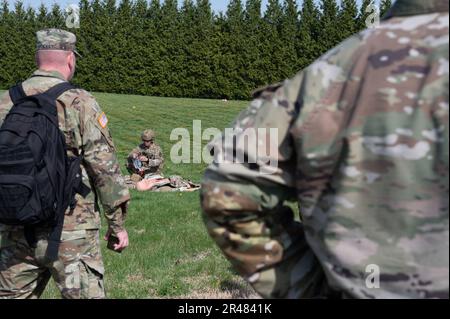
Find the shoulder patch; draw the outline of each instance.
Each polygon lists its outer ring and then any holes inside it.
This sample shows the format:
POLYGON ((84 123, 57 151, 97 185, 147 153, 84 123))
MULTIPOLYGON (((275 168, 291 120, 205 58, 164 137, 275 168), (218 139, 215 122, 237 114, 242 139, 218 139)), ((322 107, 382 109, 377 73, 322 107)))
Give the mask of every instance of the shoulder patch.
POLYGON ((98 118, 97 120, 100 125, 103 129, 106 128, 106 127, 108 123, 108 118, 107 118, 105 113, 103 111, 98 118))

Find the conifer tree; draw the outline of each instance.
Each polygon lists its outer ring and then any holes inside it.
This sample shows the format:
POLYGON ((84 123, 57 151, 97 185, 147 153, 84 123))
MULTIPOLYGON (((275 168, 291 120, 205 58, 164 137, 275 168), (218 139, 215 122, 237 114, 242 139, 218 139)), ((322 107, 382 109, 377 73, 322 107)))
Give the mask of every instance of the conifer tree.
POLYGON ((370 10, 369 6, 373 3, 373 0, 363 0, 362 5, 361 5, 357 19, 357 26, 358 32, 367 28, 366 21, 370 14, 370 10))
POLYGON ((304 0, 300 15, 299 38, 298 36, 299 41, 297 43, 297 54, 299 62, 299 69, 302 69, 309 65, 320 53, 321 51, 318 40, 320 27, 319 13, 317 8, 313 0, 304 0))
POLYGON ((81 59, 77 59, 77 70, 72 82, 75 84, 88 90, 93 90, 92 85, 95 81, 90 73, 92 64, 95 63, 95 58, 94 54, 95 50, 92 50, 93 28, 94 23, 90 4, 89 0, 80 0, 79 4, 80 10, 80 28, 72 30, 77 38, 77 51, 86 58, 81 59))
POLYGON ((358 31, 357 29, 356 20, 358 16, 358 9, 357 4, 355 0, 342 0, 342 3, 338 21, 338 27, 340 31, 339 33, 340 37, 339 38, 341 41, 349 37, 354 34, 358 31))
POLYGON ((159 0, 151 0, 149 4, 147 15, 148 19, 145 27, 146 49, 146 61, 145 61, 147 73, 146 87, 147 93, 145 94, 156 95, 163 95, 160 86, 160 80, 161 76, 164 72, 164 64, 160 61, 164 55, 162 42, 162 38, 159 33, 161 20, 161 5, 159 0))
POLYGON ((11 41, 12 37, 9 32, 10 21, 11 21, 9 8, 8 1, 2 0, 0 10, 0 39, 3 39, 0 42, 0 84, 3 88, 7 88, 7 83, 11 83, 11 78, 12 74, 10 69, 6 63, 8 55, 11 52, 7 44, 11 41))
POLYGON ((37 15, 36 20, 37 28, 42 29, 49 27, 48 23, 49 23, 48 15, 48 11, 46 6, 45 6, 42 2, 40 6, 39 6, 37 15))
POLYGON ((262 33, 261 1, 262 0, 247 0, 246 5, 244 19, 245 26, 243 36, 245 38, 243 54, 240 58, 244 61, 244 67, 242 76, 246 84, 245 90, 249 90, 247 94, 256 87, 265 84, 261 80, 263 76, 262 62, 260 58, 263 49, 261 43, 261 39, 264 35, 262 33))
POLYGON ((49 27, 54 28, 64 28, 65 26, 65 19, 61 10, 61 7, 56 3, 54 3, 49 14, 49 27))
POLYGON ((100 0, 87 1, 83 0, 80 3, 80 28, 71 30, 77 35, 77 47, 80 52, 85 58, 77 59, 78 66, 76 75, 74 79, 75 83, 79 85, 83 83, 83 87, 94 91, 107 92, 113 88, 114 92, 119 92, 117 86, 117 81, 114 71, 116 67, 113 63, 112 58, 114 46, 111 44, 117 40, 112 37, 110 32, 108 32, 109 26, 107 16, 103 4, 100 0))
POLYGON ((150 75, 152 71, 152 62, 154 58, 153 52, 150 50, 153 45, 152 41, 153 37, 147 31, 152 27, 149 17, 149 12, 147 0, 138 0, 133 4, 130 25, 128 26, 130 34, 128 37, 129 46, 130 50, 127 56, 132 56, 133 60, 128 63, 132 69, 128 74, 129 87, 128 90, 134 94, 146 95, 151 93, 149 82, 150 82, 150 75))
POLYGON ((158 31, 161 41, 161 58, 159 62, 161 64, 160 69, 161 71, 159 80, 161 93, 167 96, 181 96, 181 91, 178 84, 178 78, 183 66, 179 61, 182 57, 182 49, 180 46, 180 21, 177 6, 177 0, 165 0, 161 8, 161 19, 159 25, 158 31))
POLYGON ((228 40, 229 34, 227 17, 224 13, 220 12, 214 17, 213 31, 213 35, 212 70, 212 75, 214 83, 212 95, 222 99, 225 98, 230 98, 233 96, 232 91, 229 66, 231 65, 230 57, 232 56, 230 44, 228 40))
POLYGON ((8 52, 2 60, 2 63, 12 72, 7 75, 6 84, 8 88, 19 81, 21 81, 28 77, 35 68, 34 55, 36 41, 29 41, 35 37, 35 33, 33 27, 22 1, 16 1, 14 7, 14 11, 7 14, 6 27, 6 39, 1 41, 6 41, 6 48, 8 52))
POLYGON ((283 16, 283 9, 279 1, 280 0, 269 0, 267 8, 264 14, 263 23, 263 36, 261 40, 262 50, 260 57, 264 83, 274 83, 279 81, 285 77, 282 69, 279 66, 283 64, 284 54, 284 43, 281 34, 281 24, 283 16))
POLYGON ((133 23, 132 10, 132 4, 131 0, 122 0, 119 4, 116 12, 115 38, 114 36, 113 49, 111 58, 115 67, 113 71, 116 82, 118 93, 130 94, 135 93, 136 87, 133 86, 135 79, 132 79, 131 73, 135 71, 136 60, 140 58, 133 59, 137 55, 133 54, 135 51, 134 32, 136 27, 133 23))
POLYGON ((227 9, 221 48, 225 51, 221 58, 221 64, 223 75, 223 84, 226 85, 223 89, 227 98, 239 99, 240 98, 248 98, 249 91, 248 84, 245 80, 247 72, 246 69, 246 61, 244 61, 245 46, 244 15, 243 6, 241 0, 230 0, 227 9))
POLYGON ((336 45, 339 41, 340 37, 339 38, 340 31, 337 27, 339 18, 338 16, 339 12, 338 7, 336 0, 321 0, 321 9, 322 13, 320 17, 320 27, 319 38, 320 54, 325 53, 329 49, 336 45))
POLYGON ((282 52, 283 52, 282 63, 280 66, 281 72, 281 76, 284 78, 290 77, 294 75, 300 67, 299 61, 297 57, 296 47, 296 43, 298 39, 299 24, 298 17, 298 12, 295 0, 285 0, 284 2, 282 19, 281 20, 281 38, 283 43, 282 52))
POLYGON ((194 30, 195 38, 192 44, 193 51, 192 58, 192 64, 191 74, 195 80, 194 82, 193 89, 188 96, 197 97, 209 97, 214 91, 217 92, 217 88, 215 84, 213 67, 214 63, 213 54, 219 50, 218 43, 214 36, 214 16, 211 8, 211 4, 209 0, 197 0, 195 8, 194 24, 195 26, 194 30))
MULTIPOLYGON (((262 85, 283 80, 309 64, 344 38, 365 27, 366 19, 372 13, 365 11, 371 1, 364 0, 358 12, 354 0, 342 0, 339 11, 336 0, 304 0, 299 12, 295 0, 269 0, 267 9, 261 17, 261 0, 246 0, 244 11, 243 0, 230 0, 226 13, 213 14, 209 0, 188 0, 178 9, 177 0, 123 0, 79 0, 81 28, 69 30, 77 34, 77 50, 86 57, 78 60, 74 83, 89 90, 96 91, 153 95, 216 98, 249 99, 251 90, 262 85), (321 10, 315 4, 320 2, 321 10)), ((41 4, 36 11, 31 7, 25 8, 22 1, 16 1, 14 5, 8 6, 8 0, 0 0, 0 87, 4 89, 29 75, 34 68, 35 32, 40 29, 52 27, 65 28, 65 14, 57 4, 50 7, 41 4)), ((391 4, 391 0, 382 0, 381 13, 385 12, 391 4)))
POLYGON ((183 34, 180 38, 180 45, 182 49, 181 55, 176 62, 184 66, 177 75, 177 79, 179 83, 179 87, 182 95, 186 95, 189 96, 189 93, 195 90, 194 86, 196 81, 194 75, 191 71, 194 63, 195 47, 196 36, 195 23, 195 6, 192 0, 184 0, 180 12, 180 32, 183 34))

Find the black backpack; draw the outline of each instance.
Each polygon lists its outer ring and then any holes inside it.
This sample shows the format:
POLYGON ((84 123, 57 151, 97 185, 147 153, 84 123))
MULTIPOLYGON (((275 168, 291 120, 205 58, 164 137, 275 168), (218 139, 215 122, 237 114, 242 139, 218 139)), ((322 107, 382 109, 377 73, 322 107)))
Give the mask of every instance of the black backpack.
POLYGON ((30 96, 26 96, 21 84, 15 86, 8 91, 14 105, 6 117, 0 129, 0 223, 8 225, 19 225, 24 226, 26 240, 31 247, 36 247, 35 227, 40 226, 50 227, 52 230, 49 236, 46 254, 47 258, 52 261, 57 259, 59 246, 66 210, 70 207, 72 212, 76 205, 75 198, 76 192, 84 197, 89 193, 90 189, 82 183, 81 168, 82 156, 68 157, 64 134, 59 130, 56 100, 65 91, 75 88, 70 83, 63 82, 40 94, 30 96))

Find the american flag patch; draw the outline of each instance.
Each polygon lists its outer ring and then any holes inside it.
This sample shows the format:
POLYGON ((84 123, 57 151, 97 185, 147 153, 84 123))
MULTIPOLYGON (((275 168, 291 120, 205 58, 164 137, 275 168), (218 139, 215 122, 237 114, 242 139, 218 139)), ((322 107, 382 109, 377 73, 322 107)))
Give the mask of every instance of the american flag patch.
POLYGON ((108 122, 108 118, 107 118, 105 113, 103 112, 98 118, 98 122, 102 128, 105 128, 106 127, 108 122))

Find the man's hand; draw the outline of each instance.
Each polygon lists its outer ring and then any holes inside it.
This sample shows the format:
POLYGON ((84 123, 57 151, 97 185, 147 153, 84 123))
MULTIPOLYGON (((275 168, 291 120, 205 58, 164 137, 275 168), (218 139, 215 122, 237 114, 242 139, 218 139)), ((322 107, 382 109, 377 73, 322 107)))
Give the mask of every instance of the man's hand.
POLYGON ((145 156, 144 157, 143 155, 139 157, 139 160, 142 162, 146 162, 150 160, 145 156))
MULTIPOLYGON (((124 228, 124 230, 115 234, 114 235, 118 238, 119 242, 118 244, 114 244, 114 250, 119 251, 121 251, 125 249, 129 244, 129 240, 127 231, 124 228)), ((108 228, 108 230, 104 238, 105 241, 108 241, 110 236, 114 233, 113 232, 111 228, 108 228)))

